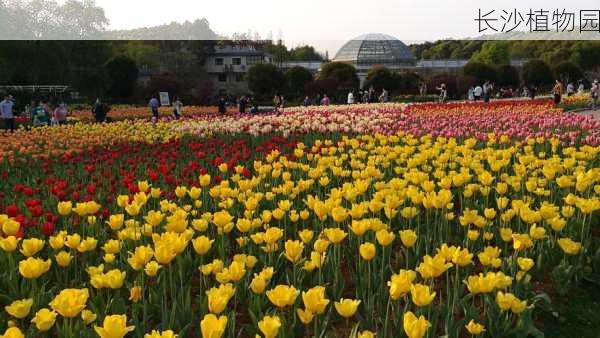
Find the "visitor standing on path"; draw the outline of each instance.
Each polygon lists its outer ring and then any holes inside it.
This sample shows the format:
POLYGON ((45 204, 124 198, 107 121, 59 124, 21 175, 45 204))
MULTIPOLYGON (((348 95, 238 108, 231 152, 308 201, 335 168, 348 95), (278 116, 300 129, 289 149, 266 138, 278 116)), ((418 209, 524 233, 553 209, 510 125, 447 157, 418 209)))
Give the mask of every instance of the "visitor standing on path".
POLYGON ((440 92, 439 95, 439 101, 440 103, 444 103, 446 101, 447 97, 447 91, 445 83, 441 83, 440 87, 435 88, 440 92))
POLYGON ((223 115, 226 113, 226 102, 224 97, 222 96, 221 96, 218 101, 218 112, 223 115))
POLYGON ((57 125, 62 125, 66 123, 68 111, 65 103, 60 103, 53 113, 53 120, 56 121, 57 125))
POLYGON ((15 119, 13 111, 14 103, 13 99, 11 95, 6 95, 4 99, 0 104, 0 116, 3 121, 3 126, 5 130, 9 130, 13 133, 16 127, 15 124, 15 119))
POLYGON ((158 100, 154 95, 149 102, 149 107, 151 108, 152 118, 153 122, 156 122, 158 120, 159 116, 159 112, 158 107, 159 109, 159 102, 158 100))
POLYGON ((239 108, 239 112, 241 113, 245 113, 246 109, 247 102, 247 98, 244 96, 242 96, 239 100, 239 104, 238 102, 239 108))
POLYGON ((571 82, 569 82, 567 86, 566 91, 567 96, 571 96, 575 94, 575 87, 573 83, 571 82))
POLYGON ((480 86, 482 85, 478 85, 474 88, 473 92, 473 96, 475 101, 479 101, 481 98, 483 94, 483 88, 480 86))
POLYGON ((322 106, 328 106, 330 103, 329 97, 325 94, 322 99, 320 103, 321 103, 322 106))
POLYGON ((599 80, 594 80, 593 84, 591 88, 591 92, 592 110, 596 111, 595 110, 597 109, 597 105, 598 99, 600 95, 600 85, 598 81, 599 80))
POLYGON ((482 91, 483 89, 483 98, 485 103, 491 102, 490 101, 493 89, 493 85, 488 81, 486 81, 483 86, 482 91))
POLYGON ((47 106, 46 102, 42 101, 40 101, 36 107, 32 110, 32 122, 33 126, 41 126, 48 125, 50 122, 50 115, 48 109, 46 108, 47 106))
POLYGON ((173 104, 173 114, 175 119, 179 119, 182 116, 183 112, 183 105, 178 96, 176 98, 173 104))
POLYGON ((561 82, 559 81, 561 80, 557 80, 556 79, 555 84, 552 90, 552 93, 554 97, 554 104, 560 104, 561 102, 562 95, 563 91, 563 87, 561 82))
POLYGON ((347 99, 347 104, 349 105, 354 104, 354 95, 352 91, 351 90, 348 94, 347 99))

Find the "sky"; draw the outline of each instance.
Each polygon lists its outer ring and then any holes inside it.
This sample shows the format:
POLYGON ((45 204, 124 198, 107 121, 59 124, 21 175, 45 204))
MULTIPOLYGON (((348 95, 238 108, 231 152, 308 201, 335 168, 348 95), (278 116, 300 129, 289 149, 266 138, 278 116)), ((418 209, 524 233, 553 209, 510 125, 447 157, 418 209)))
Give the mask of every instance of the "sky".
POLYGON ((577 12, 582 9, 600 10, 600 2, 596 0, 574 0, 570 1, 544 0, 511 0, 411 0, 303 0, 299 1, 283 0, 209 0, 96 0, 97 4, 104 8, 112 29, 127 29, 148 26, 206 18, 215 32, 228 36, 237 32, 257 31, 264 39, 271 32, 274 39, 281 35, 288 46, 310 43, 323 52, 327 50, 332 55, 347 40, 365 33, 384 33, 394 36, 407 43, 438 40, 445 38, 462 38, 480 36, 476 20, 480 8, 489 11, 542 9, 552 11, 557 9, 577 12))

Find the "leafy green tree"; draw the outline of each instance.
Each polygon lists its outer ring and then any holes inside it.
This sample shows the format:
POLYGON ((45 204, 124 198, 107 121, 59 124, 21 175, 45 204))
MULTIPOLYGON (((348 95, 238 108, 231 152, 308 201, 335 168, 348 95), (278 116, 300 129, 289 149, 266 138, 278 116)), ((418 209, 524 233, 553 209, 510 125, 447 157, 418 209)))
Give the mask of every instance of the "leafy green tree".
POLYGON ((538 59, 534 59, 529 61, 523 66, 522 73, 523 82, 528 85, 533 85, 541 87, 551 86, 554 80, 552 71, 548 65, 543 61, 538 59))
POLYGON ((313 46, 305 46, 301 46, 293 48, 289 51, 289 60, 300 61, 320 61, 324 58, 317 52, 313 46))
POLYGON ((553 72, 556 78, 560 79, 564 83, 566 83, 579 80, 579 79, 583 78, 583 71, 578 66, 571 62, 568 61, 560 63, 553 68, 553 72))
POLYGON ((313 75, 306 68, 296 66, 288 70, 285 75, 288 90, 291 95, 297 98, 302 97, 306 91, 306 87, 309 83, 313 81, 313 75))
POLYGON ((492 65, 506 64, 510 63, 510 57, 509 52, 506 46, 503 42, 493 41, 486 41, 483 45, 479 51, 474 53, 471 59, 471 61, 477 62, 485 64, 492 65))
POLYGON ((395 90, 401 94, 419 94, 419 85, 422 81, 422 79, 416 72, 410 71, 402 71, 404 72, 395 73, 393 74, 396 83, 395 90))
POLYGON ((397 78, 394 73, 387 68, 381 65, 377 65, 370 69, 367 75, 366 80, 363 87, 368 88, 373 87, 376 91, 380 91, 385 88, 387 90, 391 92, 396 90, 398 86, 397 78))
POLYGON ((463 69, 463 75, 471 76, 476 79, 477 83, 481 84, 488 80, 493 82, 497 80, 497 73, 495 69, 491 66, 480 62, 471 61, 467 63, 463 69))
POLYGON ((131 98, 135 90, 138 74, 138 68, 134 60, 124 55, 120 55, 113 58, 106 63, 106 68, 109 81, 108 91, 107 93, 110 97, 127 100, 131 98))
POLYGON ((520 80, 519 73, 516 67, 509 65, 500 65, 497 69, 497 84, 501 86, 515 87, 520 84, 520 80))
POLYGON ((247 75, 248 88, 252 91, 254 95, 266 99, 274 95, 274 94, 283 92, 285 85, 285 76, 279 68, 272 64, 256 64, 249 69, 247 75))
POLYGON ((571 60, 579 66, 584 70, 594 70, 600 67, 600 42, 596 41, 586 41, 582 42, 579 42, 574 46, 571 60))
POLYGON ((321 71, 318 75, 318 79, 324 79, 328 78, 337 80, 340 85, 347 88, 353 89, 358 87, 360 82, 355 69, 352 65, 346 63, 340 62, 330 62, 323 65, 321 71))

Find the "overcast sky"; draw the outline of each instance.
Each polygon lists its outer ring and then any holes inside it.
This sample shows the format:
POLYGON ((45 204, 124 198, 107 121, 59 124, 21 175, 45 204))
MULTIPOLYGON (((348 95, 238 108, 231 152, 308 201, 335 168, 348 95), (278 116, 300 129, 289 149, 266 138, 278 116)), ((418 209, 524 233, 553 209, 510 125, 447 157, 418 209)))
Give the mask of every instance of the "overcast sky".
POLYGON ((505 0, 499 1, 483 0, 301 0, 170 0, 96 0, 97 4, 104 8, 112 29, 125 29, 205 18, 209 20, 212 30, 224 35, 251 30, 259 32, 264 39, 270 31, 275 39, 280 32, 288 45, 296 45, 304 42, 316 45, 321 51, 328 50, 331 55, 347 40, 364 33, 377 32, 393 35, 407 43, 446 38, 461 38, 479 36, 478 25, 475 19, 478 15, 478 9, 487 10, 515 10, 543 9, 551 11, 565 8, 569 11, 577 12, 583 9, 600 10, 600 2, 596 0, 575 0, 569 1, 543 0, 505 0))

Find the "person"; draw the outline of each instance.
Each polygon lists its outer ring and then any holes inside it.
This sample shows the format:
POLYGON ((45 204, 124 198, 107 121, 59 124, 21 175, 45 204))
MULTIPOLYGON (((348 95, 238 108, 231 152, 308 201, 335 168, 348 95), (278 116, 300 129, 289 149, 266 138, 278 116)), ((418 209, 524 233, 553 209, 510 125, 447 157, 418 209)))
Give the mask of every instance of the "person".
POLYGON ((54 111, 53 114, 53 119, 56 123, 58 125, 63 125, 66 123, 68 112, 68 110, 65 103, 60 103, 54 111))
POLYGON ((259 107, 258 107, 256 99, 254 97, 250 97, 249 101, 251 106, 250 111, 251 114, 257 114, 259 111, 259 107))
POLYGON ((555 83, 555 84, 552 90, 552 93, 554 97, 554 102, 555 104, 559 104, 561 103, 561 99, 563 90, 562 82, 561 84, 560 80, 556 80, 555 83))
POLYGON ((479 101, 481 99, 483 92, 483 88, 479 85, 478 85, 474 88, 473 93, 474 99, 475 101, 479 101))
POLYGON ((573 83, 571 82, 569 82, 566 90, 567 96, 571 96, 575 94, 575 87, 573 83))
POLYGON ((419 86, 419 90, 420 96, 425 96, 427 93, 427 86, 425 82, 421 82, 419 86))
POLYGON ((105 122, 106 121, 106 117, 109 110, 107 106, 99 99, 101 98, 97 98, 94 104, 92 109, 92 113, 97 123, 105 122))
POLYGON ((311 100, 310 102, 309 96, 305 96, 303 103, 303 107, 304 106, 306 107, 311 105, 311 100))
POLYGON ((278 93, 274 96, 273 100, 274 110, 277 112, 279 108, 281 103, 280 99, 280 95, 278 93))
POLYGON ((152 118, 153 122, 156 122, 158 120, 159 116, 159 103, 158 99, 154 96, 153 95, 149 102, 149 107, 151 108, 152 118))
POLYGON ((467 100, 470 101, 474 101, 474 87, 472 86, 470 86, 467 92, 467 100))
POLYGON ((534 100, 536 97, 536 93, 537 89, 536 86, 531 86, 531 87, 529 91, 530 96, 531 100, 534 100))
POLYGON ((13 133, 16 127, 15 124, 15 118, 13 110, 14 108, 14 103, 13 98, 10 94, 6 94, 2 102, 0 102, 0 116, 3 121, 3 126, 5 130, 9 130, 13 133))
POLYGON ((591 88, 591 92, 592 110, 596 111, 595 110, 597 109, 597 105, 598 99, 600 95, 600 85, 598 81, 599 80, 594 80, 593 84, 591 88))
POLYGON ((374 103, 375 101, 375 91, 372 85, 369 89, 368 96, 368 103, 374 103))
POLYGON ((388 93, 386 89, 384 88, 383 87, 381 95, 379 97, 379 101, 380 103, 384 103, 388 101, 388 93))
POLYGON ((238 103, 239 108, 239 112, 241 113, 245 113, 246 110, 247 100, 245 96, 241 96, 238 103))
POLYGON ((527 86, 524 86, 522 90, 522 97, 525 98, 529 97, 529 90, 527 86))
POLYGON ((44 101, 40 101, 36 107, 32 110, 32 117, 31 115, 33 127, 34 126, 41 126, 48 125, 50 122, 50 116, 49 112, 47 108, 47 103, 44 101))
POLYGON ((354 95, 352 91, 351 90, 348 94, 347 99, 347 104, 349 105, 354 104, 354 95))
POLYGON ((226 113, 226 101, 224 97, 222 96, 221 96, 218 101, 218 112, 223 115, 226 113))
POLYGON ((329 98, 326 93, 325 95, 324 93, 324 95, 321 101, 321 105, 326 106, 328 106, 330 102, 329 98))
POLYGON ((279 95, 279 109, 282 113, 284 111, 285 105, 285 97, 284 99, 283 95, 279 95))
POLYGON ((363 93, 362 102, 365 103, 369 103, 369 92, 366 90, 364 90, 363 93))
POLYGON ((179 119, 182 116, 183 112, 183 105, 179 97, 176 97, 174 102, 173 103, 173 115, 175 119, 179 119))
POLYGON ((488 81, 486 81, 483 86, 483 98, 485 103, 486 103, 490 102, 490 98, 492 94, 493 89, 493 85, 488 81))
POLYGON ((447 91, 445 83, 441 83, 440 87, 435 88, 440 92, 439 97, 439 102, 443 103, 446 101, 447 97, 447 91))
POLYGON ((580 80, 579 83, 578 90, 578 94, 583 94, 585 89, 585 87, 583 81, 580 80))

